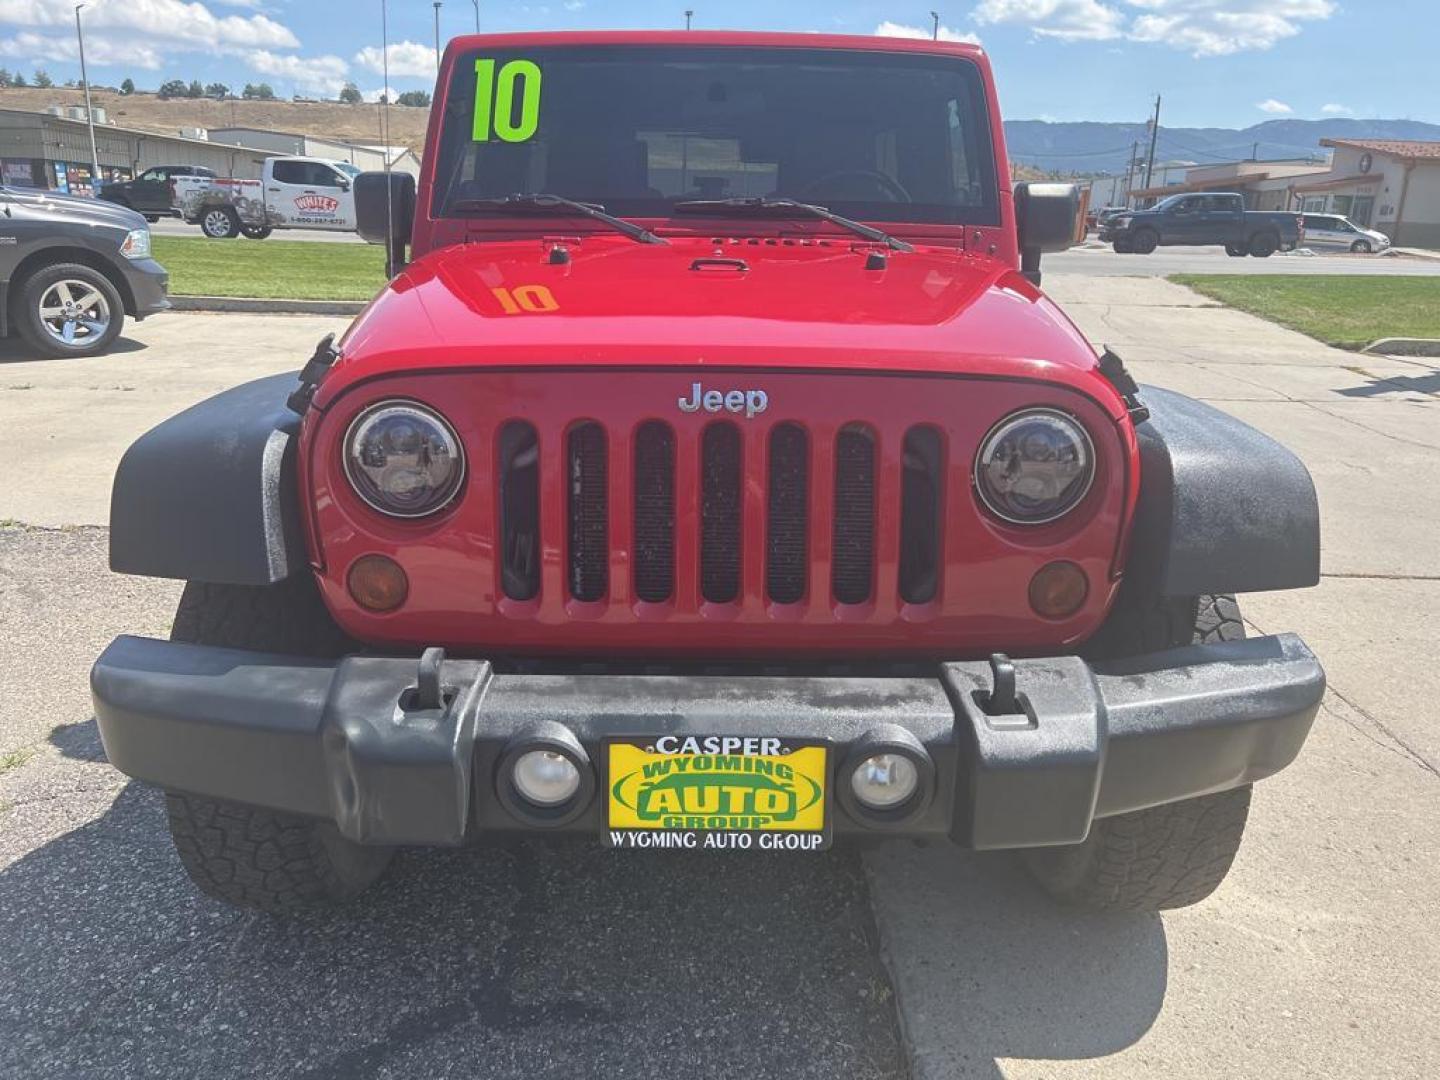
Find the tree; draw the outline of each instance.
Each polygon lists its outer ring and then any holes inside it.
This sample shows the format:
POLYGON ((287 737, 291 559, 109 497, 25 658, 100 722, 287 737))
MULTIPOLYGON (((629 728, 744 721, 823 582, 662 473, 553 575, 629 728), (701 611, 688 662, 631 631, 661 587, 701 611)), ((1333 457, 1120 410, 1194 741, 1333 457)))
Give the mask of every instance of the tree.
POLYGON ((197 80, 192 80, 188 85, 185 96, 197 99, 205 96, 205 90, 203 85, 197 80))
POLYGON ((217 82, 213 82, 206 85, 204 89, 205 96, 220 99, 227 97, 230 93, 230 89, 228 85, 217 82))
POLYGON ((12 76, 8 69, 0 67, 0 88, 7 88, 11 86, 12 82, 12 76))
POLYGON ((419 107, 429 107, 431 103, 431 95, 423 90, 413 90, 400 93, 396 99, 396 103, 402 106, 419 107))
POLYGON ((185 82, 177 79, 164 82, 158 90, 158 96, 162 99, 184 97, 188 95, 188 88, 185 82))
POLYGON ((257 85, 247 83, 242 92, 242 97, 248 100, 274 100, 275 96, 273 89, 268 83, 261 83, 257 85))
POLYGON ((354 82, 346 82, 339 94, 339 101, 348 104, 360 104, 363 100, 363 96, 354 82))
POLYGON ((38 88, 49 88, 53 87, 53 80, 45 69, 36 69, 33 78, 33 85, 38 88))
POLYGON ((127 78, 122 81, 120 88, 120 93, 127 96, 135 93, 135 85, 132 79, 127 78))
POLYGON ((18 88, 23 88, 29 85, 28 84, 23 74, 18 72, 14 76, 11 86, 18 88))

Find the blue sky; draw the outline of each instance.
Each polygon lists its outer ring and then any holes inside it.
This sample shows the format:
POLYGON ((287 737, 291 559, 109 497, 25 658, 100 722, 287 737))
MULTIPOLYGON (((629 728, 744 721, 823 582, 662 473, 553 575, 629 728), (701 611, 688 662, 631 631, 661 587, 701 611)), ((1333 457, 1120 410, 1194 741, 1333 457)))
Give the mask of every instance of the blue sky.
MULTIPOLYGON (((1011 119, 1134 120, 1143 118, 1156 91, 1164 95, 1163 125, 1241 127, 1271 118, 1347 115, 1440 121, 1440 79, 1435 46, 1440 40, 1440 0, 919 0, 827 0, 549 0, 543 4, 480 0, 481 27, 489 31, 683 26, 683 9, 693 7, 696 27, 873 33, 929 33, 932 3, 947 34, 979 39, 995 60, 1004 114, 1011 119)), ((372 96, 381 91, 379 0, 90 0, 85 10, 87 57, 98 82, 117 83, 127 75, 148 89, 170 78, 218 80, 238 88, 247 82, 269 81, 279 92, 332 96, 347 79, 372 96)), ((41 65, 59 82, 78 76, 72 0, 0 0, 0 65, 27 73, 41 65)), ((429 88, 433 80, 433 9, 429 0, 389 0, 392 88, 429 88)), ((471 0, 444 0, 440 19, 444 37, 473 30, 475 15, 471 0)))

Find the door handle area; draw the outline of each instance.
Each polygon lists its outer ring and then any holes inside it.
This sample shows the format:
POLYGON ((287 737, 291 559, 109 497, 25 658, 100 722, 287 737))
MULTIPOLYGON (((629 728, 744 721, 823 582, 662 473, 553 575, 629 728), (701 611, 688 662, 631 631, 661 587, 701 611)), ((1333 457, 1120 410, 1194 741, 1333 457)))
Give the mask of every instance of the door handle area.
POLYGON ((281 191, 281 188, 277 186, 272 186, 267 189, 272 192, 277 192, 281 191))

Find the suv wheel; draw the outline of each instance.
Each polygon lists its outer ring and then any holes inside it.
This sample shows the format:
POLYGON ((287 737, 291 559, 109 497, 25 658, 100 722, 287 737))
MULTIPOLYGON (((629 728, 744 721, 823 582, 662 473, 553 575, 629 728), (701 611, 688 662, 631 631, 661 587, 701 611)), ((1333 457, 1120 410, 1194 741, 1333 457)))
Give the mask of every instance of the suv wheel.
POLYGON ((241 223, 235 211, 228 207, 214 207, 204 212, 201 219, 202 230, 207 237, 219 239, 233 238, 241 232, 241 223))
POLYGON ((1373 250, 1371 242, 1365 239, 1359 239, 1352 244, 1350 249, 1352 253, 1362 254, 1370 254, 1373 250))
MULTIPOLYGON (((1101 909, 1155 911, 1198 903, 1213 892, 1225 877, 1240 846, 1250 802, 1250 784, 1235 789, 1094 821, 1087 839, 1078 845, 1034 849, 1022 854, 1028 869, 1046 891, 1063 902, 1101 909)), ((1118 608, 1086 650, 1092 657, 1135 655, 1183 645, 1242 639, 1246 632, 1233 596, 1217 595, 1118 608)))
POLYGON ((1232 243, 1225 245, 1225 251, 1228 256, 1233 257, 1244 257, 1249 253, 1243 244, 1236 244, 1232 243))
POLYGON ((85 264, 63 263, 39 269, 21 284, 17 322, 22 337, 35 351, 50 357, 81 357, 95 355, 106 349, 120 333, 124 318, 124 305, 116 288, 102 273, 85 264))
POLYGON ((1278 241, 1274 233, 1261 233, 1252 238, 1249 249, 1251 255, 1258 258, 1268 258, 1278 250, 1278 241))
MULTIPOLYGON (((340 834, 334 824, 226 801, 167 791, 167 814, 172 839, 183 868, 203 893, 234 905, 278 913, 353 899, 382 875, 394 853, 392 848, 356 844, 340 834)), ((308 573, 299 578, 264 587, 187 583, 171 631, 171 640, 335 659, 356 647, 330 618, 308 573)))
POLYGON ((1147 255, 1153 253, 1158 246, 1159 240, 1158 234, 1152 229, 1142 229, 1135 234, 1132 241, 1133 250, 1138 254, 1147 255))
POLYGON ((1112 246, 1114 251, 1122 254, 1133 253, 1133 248, 1131 244, 1128 240, 1123 241, 1118 239, 1113 242, 1112 246))

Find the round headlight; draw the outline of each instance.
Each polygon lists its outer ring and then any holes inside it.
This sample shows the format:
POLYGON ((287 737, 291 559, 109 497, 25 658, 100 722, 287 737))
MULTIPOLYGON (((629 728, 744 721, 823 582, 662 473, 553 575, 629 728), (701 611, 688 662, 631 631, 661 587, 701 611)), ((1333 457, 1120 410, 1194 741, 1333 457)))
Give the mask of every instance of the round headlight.
POLYGON ((1086 494, 1094 477, 1094 447, 1084 427, 1063 412, 1047 409, 1032 409, 1011 415, 995 426, 983 441, 975 464, 975 484, 982 501, 999 519, 1016 524, 1041 524, 1053 521, 1074 508, 1086 494))
POLYGON ((435 512, 454 498, 464 477, 464 454, 458 438, 447 422, 437 413, 412 402, 389 401, 370 407, 353 421, 345 439, 344 462, 346 473, 355 492, 371 507, 392 517, 415 518, 435 512))
POLYGON ((898 753, 881 753, 866 758, 851 773, 851 785, 855 798, 866 807, 873 810, 889 810, 902 804, 915 793, 919 780, 918 770, 909 757, 898 753))
POLYGON ((566 754, 551 750, 533 750, 521 754, 515 762, 512 775, 515 787, 519 794, 529 802, 541 807, 553 807, 566 802, 580 789, 581 777, 578 769, 566 754))

